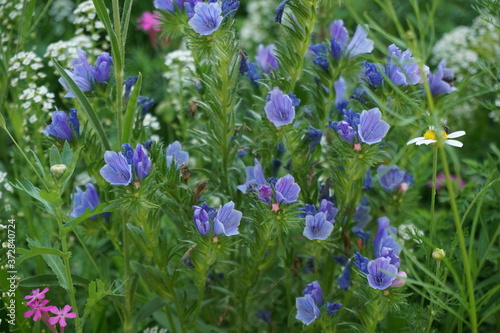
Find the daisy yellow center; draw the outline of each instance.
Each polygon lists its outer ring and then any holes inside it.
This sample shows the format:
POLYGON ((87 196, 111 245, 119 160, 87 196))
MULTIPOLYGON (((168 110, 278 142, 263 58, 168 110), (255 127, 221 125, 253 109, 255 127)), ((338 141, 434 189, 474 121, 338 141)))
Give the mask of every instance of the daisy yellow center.
MULTIPOLYGON (((427 130, 423 136, 425 139, 436 140, 437 140, 436 133, 436 131, 434 130, 429 130, 431 129, 427 130)), ((444 140, 448 139, 447 138, 447 133, 444 131, 443 130, 441 134, 444 140)))

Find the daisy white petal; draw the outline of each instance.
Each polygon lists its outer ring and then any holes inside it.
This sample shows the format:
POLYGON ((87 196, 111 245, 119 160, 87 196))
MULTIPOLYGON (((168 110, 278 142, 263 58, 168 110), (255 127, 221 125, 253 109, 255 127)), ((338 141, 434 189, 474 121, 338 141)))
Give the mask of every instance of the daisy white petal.
POLYGON ((430 139, 429 139, 426 139, 422 140, 416 143, 416 145, 421 145, 423 144, 428 145, 432 143, 436 143, 438 141, 430 139))
POLYGON ((411 139, 411 140, 407 142, 407 146, 408 145, 412 144, 416 142, 424 139, 424 137, 416 137, 418 138, 411 139))
POLYGON ((463 143, 459 141, 455 140, 446 140, 445 143, 452 146, 458 147, 462 147, 463 145, 463 143))
POLYGON ((466 132, 462 130, 463 131, 458 131, 451 133, 446 136, 449 138, 455 138, 463 136, 467 133, 466 132))

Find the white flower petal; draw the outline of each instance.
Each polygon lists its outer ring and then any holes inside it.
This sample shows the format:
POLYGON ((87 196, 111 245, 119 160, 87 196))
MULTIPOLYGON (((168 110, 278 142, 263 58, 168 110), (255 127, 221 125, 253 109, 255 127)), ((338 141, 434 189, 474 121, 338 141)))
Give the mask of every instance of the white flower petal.
POLYGON ((452 146, 458 147, 462 147, 463 145, 463 143, 459 141, 455 140, 445 140, 445 143, 452 146))
POLYGON ((421 141, 416 143, 417 145, 421 145, 423 144, 428 145, 432 143, 436 143, 438 141, 430 139, 429 139, 425 139, 421 141))
POLYGON ((408 145, 412 144, 421 140, 423 140, 426 138, 422 137, 416 137, 418 138, 411 139, 411 140, 407 142, 407 146, 408 145))
POLYGON ((465 135, 467 133, 464 131, 457 131, 452 133, 451 133, 446 136, 449 138, 455 138, 460 137, 465 135))

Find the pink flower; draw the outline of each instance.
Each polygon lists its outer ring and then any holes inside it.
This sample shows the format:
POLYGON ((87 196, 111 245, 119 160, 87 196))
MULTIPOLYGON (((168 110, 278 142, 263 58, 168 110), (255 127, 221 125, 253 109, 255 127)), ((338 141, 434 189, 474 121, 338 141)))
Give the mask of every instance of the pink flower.
POLYGON ((138 18, 136 22, 140 24, 137 29, 146 31, 148 32, 152 30, 153 31, 158 31, 162 30, 156 25, 158 25, 162 23, 158 20, 159 16, 160 15, 147 11, 145 11, 140 18, 138 18))
POLYGON ((29 307, 30 306, 37 300, 40 300, 45 298, 45 293, 49 291, 49 288, 45 288, 41 293, 39 287, 38 289, 32 290, 32 295, 28 295, 23 299, 32 299, 26 303, 29 307))
POLYGON ((56 325, 58 322, 62 328, 63 327, 67 326, 67 324, 65 318, 74 318, 78 315, 74 312, 67 313, 73 308, 69 305, 65 305, 63 309, 58 309, 57 307, 53 306, 51 310, 49 311, 57 315, 54 317, 49 318, 49 323, 52 325, 56 325))
POLYGON ((26 318, 31 317, 34 313, 33 320, 36 321, 42 317, 43 313, 42 312, 52 311, 52 309, 56 307, 52 306, 45 306, 49 301, 50 300, 45 300, 39 301, 37 300, 35 301, 29 305, 29 306, 33 309, 24 313, 24 317, 26 318))
MULTIPOLYGON (((446 177, 443 171, 436 175, 436 190, 440 190, 446 188, 446 177)), ((462 179, 456 179, 458 178, 454 175, 450 175, 451 180, 455 182, 457 187, 456 188, 460 189, 460 190, 464 188, 466 184, 462 179)), ((432 182, 429 182, 427 186, 432 187, 432 182)))

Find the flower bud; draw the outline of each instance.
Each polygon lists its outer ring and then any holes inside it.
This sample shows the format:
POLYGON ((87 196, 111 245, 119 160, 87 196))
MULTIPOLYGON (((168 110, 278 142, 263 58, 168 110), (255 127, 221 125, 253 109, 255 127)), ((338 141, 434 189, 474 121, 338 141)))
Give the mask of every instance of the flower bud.
POLYGON ((433 251, 432 256, 435 260, 440 261, 444 259, 446 255, 445 251, 442 249, 437 248, 433 251))
MULTIPOLYGON (((392 282, 391 287, 394 288, 402 287, 406 283, 405 280, 397 278, 392 282)), ((403 271, 397 273, 398 276, 403 278, 407 278, 407 274, 403 271)))
POLYGON ((355 143, 353 147, 353 150, 357 152, 361 151, 362 149, 361 144, 359 143, 355 143))
POLYGON ((67 166, 63 164, 56 164, 52 166, 51 166, 50 170, 56 179, 60 179, 64 174, 67 168, 67 166))

